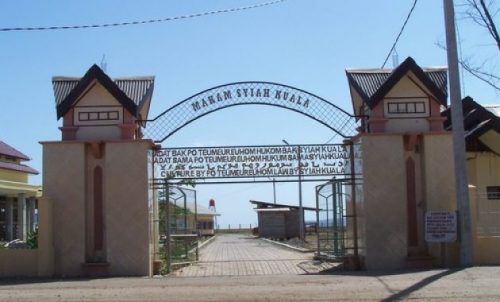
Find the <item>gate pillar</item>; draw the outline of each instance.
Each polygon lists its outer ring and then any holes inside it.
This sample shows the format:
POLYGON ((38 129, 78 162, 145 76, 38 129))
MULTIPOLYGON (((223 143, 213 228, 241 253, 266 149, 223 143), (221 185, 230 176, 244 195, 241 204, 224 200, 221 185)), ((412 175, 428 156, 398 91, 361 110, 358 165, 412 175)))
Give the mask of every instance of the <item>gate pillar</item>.
POLYGON ((457 243, 431 243, 425 241, 425 212, 437 211, 450 212, 456 210, 453 157, 451 134, 444 129, 443 124, 445 119, 441 114, 441 108, 447 105, 447 73, 445 68, 420 68, 412 58, 408 58, 394 69, 350 69, 346 71, 349 82, 354 110, 356 114, 365 114, 364 132, 356 138, 362 149, 363 191, 357 203, 357 214, 360 254, 364 260, 367 269, 394 269, 407 267, 420 268, 441 264, 444 257, 449 265, 456 263, 457 243))
POLYGON ((62 141, 43 142, 43 195, 52 202, 53 216, 54 273, 61 276, 96 276, 151 275, 153 250, 156 240, 151 233, 154 214, 154 198, 148 183, 152 168, 151 151, 154 146, 151 140, 141 140, 141 125, 135 123, 140 116, 146 116, 153 89, 153 77, 111 79, 95 64, 82 78, 53 77, 53 82, 58 118, 63 118, 62 141))
POLYGON ((446 252, 439 244, 425 242, 425 211, 451 211, 456 210, 454 190, 452 147, 451 135, 447 133, 433 134, 417 134, 415 145, 410 150, 407 135, 390 134, 364 135, 360 137, 358 142, 362 150, 363 178, 362 193, 356 202, 359 252, 366 269, 396 269, 410 267, 426 267, 440 265, 445 258, 449 265, 458 264, 458 245, 454 243, 447 244, 446 252))
POLYGON ((53 218, 55 265, 55 274, 63 276, 100 275, 150 275, 150 214, 148 175, 148 152, 152 146, 151 141, 137 140, 130 141, 101 142, 98 147, 103 151, 97 158, 91 142, 43 142, 43 178, 44 196, 53 202, 53 218))

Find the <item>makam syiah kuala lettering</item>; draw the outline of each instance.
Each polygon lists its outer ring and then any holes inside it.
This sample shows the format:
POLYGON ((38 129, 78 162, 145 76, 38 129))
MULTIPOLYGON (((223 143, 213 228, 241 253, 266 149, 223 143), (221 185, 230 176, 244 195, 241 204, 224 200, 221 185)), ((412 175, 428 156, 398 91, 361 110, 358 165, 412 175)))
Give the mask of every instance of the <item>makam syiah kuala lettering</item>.
POLYGON ((309 98, 305 98, 299 94, 289 92, 284 90, 267 88, 240 88, 232 90, 228 89, 202 98, 198 100, 191 102, 191 109, 195 112, 212 107, 222 102, 226 103, 232 101, 236 103, 242 99, 259 103, 260 102, 268 104, 271 101, 286 102, 295 106, 307 109, 310 107, 311 102, 309 98))

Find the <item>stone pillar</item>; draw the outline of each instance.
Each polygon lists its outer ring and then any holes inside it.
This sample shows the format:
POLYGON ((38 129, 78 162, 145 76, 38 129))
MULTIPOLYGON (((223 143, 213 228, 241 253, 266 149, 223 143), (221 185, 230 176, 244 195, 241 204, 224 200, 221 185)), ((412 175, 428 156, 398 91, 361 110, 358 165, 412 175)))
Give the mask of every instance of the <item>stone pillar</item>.
POLYGON ((30 216, 31 210, 31 206, 30 201, 31 197, 27 197, 25 201, 25 205, 26 211, 25 209, 26 215, 25 213, 25 218, 26 234, 28 235, 31 230, 30 225, 31 227, 31 214, 30 216))
POLYGON ((36 200, 34 197, 30 197, 28 201, 28 218, 29 222, 28 227, 30 232, 35 231, 35 227, 37 223, 36 220, 35 209, 36 211, 36 200))
POLYGON ((27 238, 26 233, 27 235, 26 220, 26 196, 24 193, 20 193, 19 195, 18 193, 17 212, 17 238, 23 240, 24 242, 27 238))
POLYGON ((11 198, 7 197, 6 200, 6 237, 8 241, 12 241, 14 236, 13 231, 13 226, 14 222, 13 215, 13 202, 11 198))

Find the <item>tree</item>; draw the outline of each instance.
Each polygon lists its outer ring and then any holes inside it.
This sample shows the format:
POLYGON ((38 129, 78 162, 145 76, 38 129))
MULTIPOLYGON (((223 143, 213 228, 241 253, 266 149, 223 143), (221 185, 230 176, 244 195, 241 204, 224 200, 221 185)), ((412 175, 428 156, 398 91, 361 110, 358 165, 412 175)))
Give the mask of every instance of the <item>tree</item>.
POLYGON ((490 0, 487 4, 485 0, 464 0, 464 4, 462 5, 463 11, 462 13, 465 18, 484 28, 495 43, 496 50, 494 53, 495 58, 489 58, 485 59, 480 63, 473 63, 473 56, 469 56, 458 61, 463 69, 475 77, 499 91, 500 91, 500 77, 497 70, 495 61, 498 57, 500 50, 500 38, 494 19, 500 10, 494 6, 495 2, 494 0, 490 0))
POLYGON ((500 37, 496 28, 493 18, 498 12, 498 10, 493 13, 493 17, 489 10, 493 8, 493 0, 489 0, 491 1, 487 5, 484 0, 466 0, 467 6, 465 11, 465 15, 477 24, 482 27, 486 28, 489 33, 495 42, 500 52, 500 37))

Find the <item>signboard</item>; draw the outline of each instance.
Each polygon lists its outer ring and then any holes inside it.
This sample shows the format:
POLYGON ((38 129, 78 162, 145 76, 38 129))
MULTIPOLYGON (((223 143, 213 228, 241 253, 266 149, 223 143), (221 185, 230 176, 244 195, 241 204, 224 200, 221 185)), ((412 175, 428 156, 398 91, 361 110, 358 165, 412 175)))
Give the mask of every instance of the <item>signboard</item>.
POLYGON ((168 178, 183 179, 196 178, 200 179, 213 178, 239 178, 272 177, 342 175, 350 174, 350 145, 329 144, 327 145, 299 145, 257 146, 190 148, 168 148, 156 150, 154 156, 155 178, 168 178))
POLYGON ((353 116, 337 106, 318 96, 298 88, 276 83, 257 81, 231 83, 217 86, 198 93, 169 108, 150 121, 141 121, 143 125, 147 122, 147 127, 143 129, 144 136, 152 139, 156 142, 162 142, 182 128, 201 117, 220 110, 234 106, 245 105, 268 105, 294 111, 310 118, 329 128, 344 138, 350 138, 358 134, 362 118, 353 116))
POLYGON ((428 242, 442 243, 447 242, 453 242, 457 240, 457 216, 455 211, 427 211, 425 217, 425 240, 428 242))

